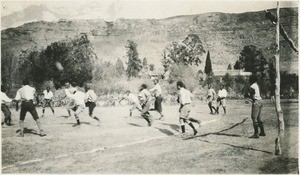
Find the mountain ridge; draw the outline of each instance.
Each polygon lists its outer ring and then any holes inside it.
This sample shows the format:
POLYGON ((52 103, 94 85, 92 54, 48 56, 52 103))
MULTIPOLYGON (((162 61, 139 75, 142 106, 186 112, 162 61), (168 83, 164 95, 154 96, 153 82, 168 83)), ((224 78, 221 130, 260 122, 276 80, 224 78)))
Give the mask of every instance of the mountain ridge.
MULTIPOLYGON (((258 12, 250 12, 235 14, 229 13, 213 12, 195 15, 183 15, 160 19, 129 19, 119 18, 114 21, 106 21, 102 19, 95 19, 87 20, 83 19, 77 20, 61 19, 55 22, 47 22, 43 21, 31 22, 15 28, 9 28, 1 31, 2 49, 13 52, 17 55, 21 50, 35 47, 39 49, 45 48, 51 43, 74 37, 82 33, 86 34, 91 42, 98 57, 102 60, 114 62, 119 58, 126 62, 126 50, 127 40, 132 40, 137 43, 137 48, 141 59, 146 57, 149 63, 153 63, 159 67, 163 52, 167 45, 171 44, 173 41, 180 42, 189 34, 198 34, 206 51, 210 51, 213 69, 226 69, 228 64, 234 64, 244 46, 249 45, 254 45, 263 51, 264 56, 268 59, 274 55, 275 33, 275 26, 266 18, 263 11, 258 12)), ((284 8, 280 10, 280 21, 283 26, 295 43, 298 43, 298 8, 284 8)), ((298 55, 292 51, 282 37, 280 38, 282 70, 298 73, 298 55)), ((206 55, 201 56, 203 62, 204 64, 206 55)), ((198 69, 203 69, 203 63, 198 69)), ((274 13, 274 9, 270 10, 274 13)))

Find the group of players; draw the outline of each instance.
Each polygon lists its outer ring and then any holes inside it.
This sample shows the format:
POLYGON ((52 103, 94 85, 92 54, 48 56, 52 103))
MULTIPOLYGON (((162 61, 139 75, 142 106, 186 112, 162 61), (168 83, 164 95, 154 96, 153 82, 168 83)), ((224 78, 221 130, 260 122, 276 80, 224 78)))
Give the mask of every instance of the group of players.
MULTIPOLYGON (((20 121, 20 131, 19 136, 24 137, 24 120, 27 112, 30 112, 33 118, 36 122, 40 132, 40 136, 44 136, 46 135, 43 130, 33 101, 35 97, 35 88, 31 87, 27 79, 23 81, 23 85, 17 92, 16 97, 12 100, 7 97, 4 86, 1 86, 1 101, 2 99, 1 109, 5 117, 3 124, 11 125, 11 113, 5 104, 14 101, 16 105, 17 112, 19 109, 18 103, 21 102, 20 121)), ((162 90, 158 79, 154 79, 154 87, 148 90, 147 84, 142 84, 139 88, 139 92, 138 97, 133 94, 129 91, 127 91, 124 97, 119 102, 125 99, 129 101, 132 105, 130 109, 130 118, 132 115, 132 111, 136 109, 141 112, 141 117, 147 121, 148 126, 152 126, 153 120, 149 112, 152 104, 152 95, 153 93, 155 98, 154 105, 154 110, 160 114, 160 120, 164 120, 164 115, 162 111, 162 90)), ((87 85, 85 85, 85 93, 81 91, 77 88, 75 83, 66 83, 64 87, 66 98, 69 98, 69 103, 67 106, 67 110, 70 117, 73 112, 76 122, 75 126, 80 126, 79 114, 84 111, 85 107, 89 107, 89 116, 96 120, 100 126, 100 121, 98 117, 94 116, 93 112, 96 106, 97 96, 94 91, 87 85)), ((182 81, 178 81, 176 84, 178 91, 178 97, 177 101, 180 105, 179 112, 179 119, 182 136, 185 136, 185 124, 188 124, 193 130, 195 136, 198 132, 193 123, 197 123, 201 127, 201 122, 194 118, 190 117, 191 105, 193 96, 182 81)), ((260 94, 259 86, 257 84, 256 76, 251 76, 249 79, 250 85, 249 97, 252 101, 252 109, 251 116, 253 123, 254 131, 254 135, 249 138, 259 138, 259 136, 266 136, 260 115, 262 108, 262 100, 260 94), (258 133, 258 128, 260 128, 260 133, 258 133)), ((226 115, 226 101, 227 91, 222 84, 217 96, 209 84, 207 97, 208 101, 208 105, 212 114, 219 114, 219 107, 222 106, 224 111, 224 115, 226 115)), ((53 98, 53 94, 48 86, 44 92, 43 111, 42 118, 44 115, 47 104, 51 109, 53 113, 55 112, 51 104, 51 99, 53 98)))

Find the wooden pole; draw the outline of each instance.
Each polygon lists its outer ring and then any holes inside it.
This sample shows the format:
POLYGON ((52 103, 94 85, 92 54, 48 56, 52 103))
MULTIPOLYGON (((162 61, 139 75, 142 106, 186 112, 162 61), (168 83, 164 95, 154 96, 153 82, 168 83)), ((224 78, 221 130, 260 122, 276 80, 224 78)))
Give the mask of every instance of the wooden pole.
POLYGON ((284 131, 284 126, 283 113, 281 108, 280 99, 280 66, 279 68, 280 60, 280 47, 279 42, 280 28, 279 8, 279 0, 277 3, 277 14, 276 33, 276 51, 275 55, 276 63, 276 72, 275 91, 275 104, 278 122, 278 134, 276 139, 275 140, 275 155, 280 155, 282 154, 281 147, 281 138, 283 137, 284 131))

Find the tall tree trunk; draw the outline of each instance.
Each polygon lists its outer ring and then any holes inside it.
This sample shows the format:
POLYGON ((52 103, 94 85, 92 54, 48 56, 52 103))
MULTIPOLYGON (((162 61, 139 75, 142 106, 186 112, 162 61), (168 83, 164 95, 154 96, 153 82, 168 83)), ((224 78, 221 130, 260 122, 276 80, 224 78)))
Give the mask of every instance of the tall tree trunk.
POLYGON ((281 108, 280 99, 280 77, 279 56, 279 36, 280 30, 279 25, 280 27, 279 12, 279 2, 277 2, 277 14, 276 33, 276 51, 275 55, 276 63, 276 72, 275 91, 275 98, 276 110, 278 122, 278 134, 275 140, 275 155, 280 155, 282 154, 281 147, 281 141, 284 135, 284 126, 283 113, 281 108))

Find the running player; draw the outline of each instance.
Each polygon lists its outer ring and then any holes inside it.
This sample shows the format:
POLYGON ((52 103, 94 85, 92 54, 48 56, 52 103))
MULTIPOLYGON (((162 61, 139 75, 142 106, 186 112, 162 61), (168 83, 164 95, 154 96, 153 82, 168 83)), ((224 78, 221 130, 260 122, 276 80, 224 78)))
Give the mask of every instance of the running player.
POLYGON ((190 103, 192 102, 192 98, 193 96, 190 91, 186 89, 184 83, 180 81, 178 81, 176 85, 177 85, 177 89, 179 90, 178 100, 180 104, 179 113, 180 111, 179 120, 181 127, 182 132, 182 136, 185 137, 185 123, 189 124, 189 126, 193 129, 194 133, 195 136, 198 132, 192 123, 193 122, 197 123, 200 127, 201 123, 199 120, 189 117, 190 111, 190 103))
POLYGON ((44 136, 46 135, 43 131, 42 126, 41 128, 41 123, 39 119, 38 114, 34 105, 33 100, 35 97, 36 89, 30 86, 29 85, 29 80, 26 79, 22 81, 24 86, 18 90, 15 98, 16 104, 16 110, 18 111, 19 109, 18 102, 21 101, 20 121, 20 132, 19 136, 22 137, 24 137, 24 123, 25 117, 27 112, 30 112, 34 120, 35 120, 40 132, 40 136, 44 136))
POLYGON ((96 106, 96 102, 98 97, 97 96, 95 92, 93 91, 95 90, 90 89, 90 87, 91 86, 87 85, 85 87, 86 94, 85 101, 86 101, 85 105, 89 108, 89 116, 95 119, 95 120, 99 121, 99 118, 95 116, 93 116, 93 112, 96 106))
POLYGON ((5 86, 3 85, 1 85, 1 95, 0 93, 1 101, 1 111, 3 112, 5 119, 4 117, 4 122, 0 123, 3 125, 4 123, 9 126, 12 124, 11 121, 11 112, 8 107, 5 103, 9 103, 13 101, 5 94, 6 90, 5 86))
POLYGON ((142 109, 142 108, 139 102, 139 101, 138 97, 133 94, 128 90, 127 90, 125 95, 123 96, 119 102, 120 104, 121 102, 121 101, 125 99, 125 100, 129 101, 130 105, 132 105, 132 107, 130 109, 130 113, 129 117, 133 116, 132 115, 132 111, 135 109, 139 110, 141 113, 142 109))
POLYGON ((215 90, 210 86, 212 85, 208 85, 208 91, 207 98, 209 102, 208 103, 209 108, 211 112, 210 113, 210 114, 214 114, 216 111, 216 109, 213 105, 213 103, 216 97, 216 93, 215 90))
POLYGON ((164 120, 164 116, 162 112, 162 99, 163 101, 162 94, 162 89, 160 85, 159 86, 159 81, 158 79, 154 79, 153 81, 155 86, 151 89, 149 91, 154 93, 155 96, 154 109, 156 111, 160 114, 160 116, 159 120, 164 120))
MULTIPOLYGON (((77 91, 76 85, 75 83, 71 83, 74 85, 71 85, 71 84, 67 82, 66 84, 65 82, 65 88, 67 88, 69 92, 70 93, 72 94, 77 91)), ((66 108, 68 112, 69 117, 71 117, 71 109, 74 105, 74 100, 70 98, 66 99, 68 100, 68 104, 67 104, 66 108)))
POLYGON ((218 103, 216 112, 215 113, 219 114, 219 107, 222 106, 224 111, 224 115, 226 115, 226 101, 227 93, 226 89, 225 89, 223 84, 220 85, 220 91, 219 89, 218 94, 217 103, 218 103))
POLYGON ((44 117, 45 109, 47 105, 48 104, 53 113, 53 117, 54 115, 54 110, 52 106, 52 100, 54 96, 52 92, 51 90, 50 92, 50 87, 48 86, 47 85, 46 90, 43 91, 44 96, 43 105, 43 109, 42 113, 43 111, 42 117, 44 117))
POLYGON ((152 125, 152 121, 149 111, 151 104, 151 103, 150 99, 151 95, 147 88, 147 85, 146 84, 142 84, 139 89, 140 92, 138 96, 140 101, 141 106, 142 108, 141 115, 147 122, 149 127, 150 126, 152 125))

